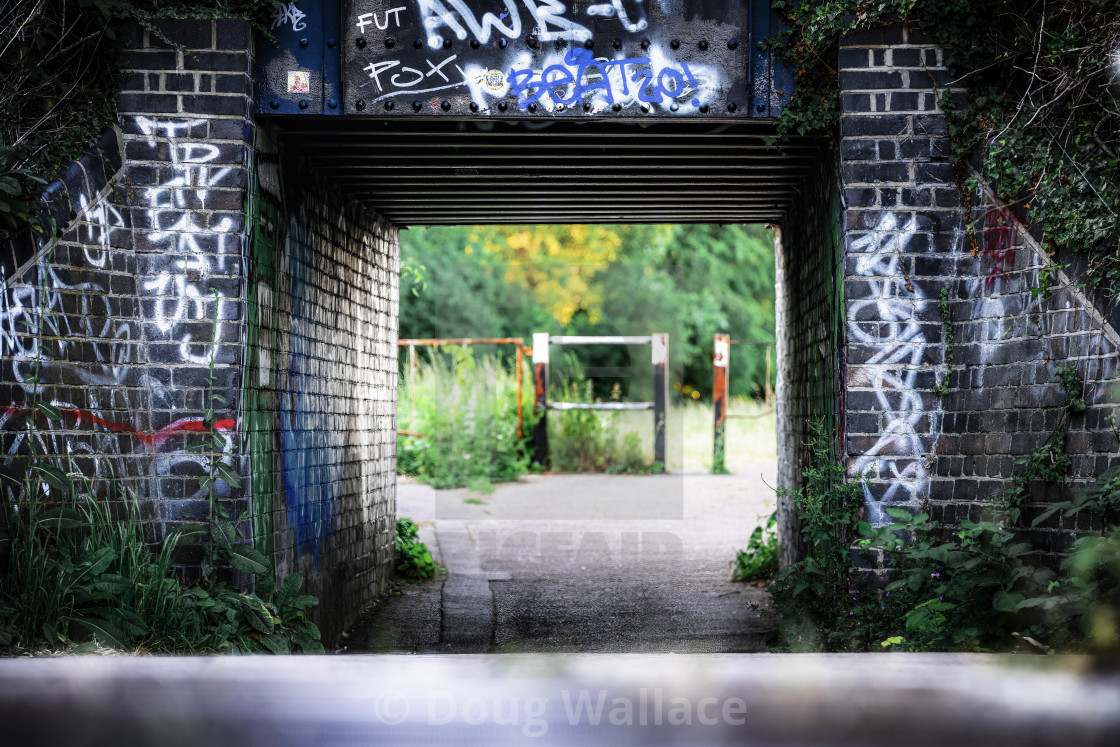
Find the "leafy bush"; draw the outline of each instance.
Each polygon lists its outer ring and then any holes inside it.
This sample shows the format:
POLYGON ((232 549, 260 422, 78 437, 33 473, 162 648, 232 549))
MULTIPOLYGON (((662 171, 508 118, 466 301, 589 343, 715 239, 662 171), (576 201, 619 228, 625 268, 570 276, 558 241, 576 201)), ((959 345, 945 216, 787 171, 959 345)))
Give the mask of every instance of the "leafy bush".
MULTIPOLYGON (((621 432, 619 411, 573 410, 554 411, 549 416, 549 433, 550 457, 555 470, 571 472, 606 472, 612 474, 644 474, 661 471, 663 465, 647 461, 641 437, 635 432, 621 432)), ((596 402, 591 381, 584 377, 582 368, 574 357, 566 355, 563 370, 571 372, 558 384, 564 401, 584 403, 596 402)), ((620 387, 616 384, 612 389, 610 397, 612 401, 620 401, 620 387)))
POLYGON ((398 472, 416 477, 438 489, 468 487, 484 490, 491 484, 516 480, 528 470, 528 454, 524 440, 517 437, 517 407, 522 407, 525 434, 530 434, 533 421, 530 398, 531 384, 525 387, 520 404, 516 400, 515 373, 495 357, 476 360, 468 347, 449 347, 447 357, 433 353, 412 379, 411 387, 403 375, 398 407, 399 429, 420 435, 398 436, 398 472))
POLYGON ((808 556, 778 575, 772 595, 782 618, 774 637, 775 648, 790 650, 870 650, 893 647, 914 651, 958 650, 979 651, 1009 650, 1024 643, 1045 650, 1120 652, 1120 531, 1115 510, 1120 504, 1120 472, 1105 473, 1095 484, 1037 517, 1036 524, 1059 510, 1070 516, 1085 510, 1103 518, 1104 532, 1079 538, 1056 572, 1038 563, 1038 552, 1019 539, 1017 528, 1001 522, 964 520, 955 528, 932 521, 928 514, 895 507, 886 509, 894 523, 877 528, 859 520, 860 483, 842 484, 843 467, 829 457, 829 436, 818 426, 812 444, 814 467, 806 471, 807 489, 793 495, 802 519, 802 538, 808 547, 808 556), (881 589, 855 584, 848 576, 848 543, 841 538, 858 536, 851 547, 889 571, 889 582, 881 589), (835 522, 830 506, 839 508, 835 522))
POLYGON ((775 511, 764 524, 755 528, 750 537, 746 548, 737 552, 735 559, 731 562, 732 570, 731 581, 738 582, 769 581, 779 569, 778 554, 777 533, 775 528, 777 516, 775 511))
POLYGON ((407 518, 398 518, 396 525, 395 556, 397 576, 411 583, 417 583, 434 577, 442 570, 434 561, 427 546, 419 540, 418 527, 415 522, 407 518))
POLYGON ((3 522, 0 537, 0 646, 24 649, 67 647, 94 640, 109 647, 164 652, 323 652, 318 630, 303 613, 318 602, 314 596, 297 595, 303 581, 299 574, 289 574, 278 588, 272 588, 269 562, 251 547, 235 544, 239 537, 236 526, 221 512, 207 525, 174 530, 152 551, 145 539, 137 498, 112 490, 102 491, 70 466, 66 471, 37 458, 22 476, 6 468, 2 482, 15 499, 3 499, 3 522), (258 576, 258 593, 243 592, 210 572, 193 585, 184 586, 176 576, 174 562, 181 546, 204 541, 215 568, 232 566, 258 576), (95 497, 105 491, 116 499, 95 497))

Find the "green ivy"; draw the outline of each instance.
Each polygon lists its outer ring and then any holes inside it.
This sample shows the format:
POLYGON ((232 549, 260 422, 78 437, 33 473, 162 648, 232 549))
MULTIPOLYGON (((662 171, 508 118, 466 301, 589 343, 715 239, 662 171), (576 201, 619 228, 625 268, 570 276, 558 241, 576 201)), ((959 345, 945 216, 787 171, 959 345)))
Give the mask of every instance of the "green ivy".
POLYGON ((965 0, 884 0, 871 4, 858 0, 774 0, 773 8, 782 15, 787 29, 769 42, 771 48, 793 68, 796 82, 790 104, 777 120, 781 136, 818 136, 836 142, 839 121, 837 60, 840 41, 850 30, 903 19, 910 28, 928 32, 946 51, 946 63, 957 85, 968 92, 956 105, 944 90, 941 97, 958 163, 973 160, 986 184, 1041 233, 1042 243, 1049 251, 1065 246, 1088 257, 1088 285, 1113 297, 1120 291, 1120 90, 1112 58, 1120 44, 1120 20, 1113 0, 992 0, 982 3, 965 0))

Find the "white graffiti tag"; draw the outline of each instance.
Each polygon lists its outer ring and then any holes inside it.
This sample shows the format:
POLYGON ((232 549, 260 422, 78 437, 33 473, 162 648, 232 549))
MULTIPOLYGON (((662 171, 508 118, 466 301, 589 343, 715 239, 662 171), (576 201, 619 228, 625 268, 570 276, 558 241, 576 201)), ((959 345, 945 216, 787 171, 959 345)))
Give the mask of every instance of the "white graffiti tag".
POLYGON ((907 289, 899 259, 917 230, 913 216, 902 226, 896 213, 883 214, 874 230, 852 242, 848 250, 857 257, 856 275, 869 278, 869 291, 865 299, 852 302, 849 308, 848 335, 850 344, 872 346, 878 350, 861 365, 849 367, 848 389, 870 387, 874 393, 878 409, 884 414, 881 434, 875 444, 850 463, 849 472, 852 476, 868 475, 870 479, 864 487, 869 522, 878 526, 891 522, 883 510, 890 504, 918 502, 928 495, 930 475, 926 438, 934 431, 936 412, 927 412, 916 383, 929 344, 918 321, 935 306, 918 288, 907 289), (875 479, 884 477, 891 480, 882 495, 876 496, 872 490, 875 479))

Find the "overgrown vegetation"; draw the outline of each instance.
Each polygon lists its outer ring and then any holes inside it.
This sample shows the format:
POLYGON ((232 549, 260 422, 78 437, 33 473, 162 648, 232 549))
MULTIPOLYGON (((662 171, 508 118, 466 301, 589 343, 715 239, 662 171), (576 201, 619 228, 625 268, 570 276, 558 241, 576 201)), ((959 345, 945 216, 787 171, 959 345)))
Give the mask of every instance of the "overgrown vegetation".
POLYGON ((852 29, 901 18, 912 28, 929 33, 946 51, 946 64, 952 73, 952 87, 967 89, 965 98, 954 100, 930 75, 930 85, 949 114, 950 133, 959 165, 978 154, 982 157, 974 164, 998 197, 1040 230, 1044 246, 1051 251, 1064 245, 1088 257, 1088 284, 1113 297, 1120 287, 1120 113, 1120 72, 1116 55, 1120 45, 1120 20, 1112 0, 994 0, 980 4, 966 0, 886 0, 873 4, 858 0, 774 0, 773 7, 783 16, 788 29, 769 43, 793 67, 796 78, 792 101, 778 121, 781 133, 835 138, 838 132, 839 102, 837 62, 840 39, 852 29))
POLYGON ((53 180, 63 166, 91 148, 114 121, 121 73, 119 32, 128 24, 136 24, 166 41, 158 29, 159 18, 249 18, 260 26, 277 5, 276 0, 21 0, 5 3, 0 18, 0 78, 5 82, 0 94, 0 180, 0 235, 26 223, 45 231, 50 228, 36 203, 46 182, 53 180))
POLYGON ((731 578, 732 582, 754 582, 771 580, 777 572, 779 566, 776 524, 777 516, 775 511, 764 524, 756 527, 750 537, 746 548, 737 552, 735 559, 731 563, 732 571, 731 578))
MULTIPOLYGON (((159 539, 146 536, 139 499, 112 481, 102 485, 78 471, 71 456, 47 453, 43 446, 58 441, 41 438, 36 417, 59 423, 63 416, 56 406, 39 400, 44 361, 37 356, 23 386, 30 387, 30 412, 23 440, 27 450, 0 470, 0 520, 0 646, 17 650, 72 648, 96 645, 163 652, 323 652, 319 631, 303 612, 319 602, 314 596, 299 594, 303 581, 299 573, 289 573, 277 587, 269 559, 244 541, 241 529, 246 514, 234 521, 214 491, 217 479, 239 489, 240 478, 225 458, 228 437, 216 429, 216 407, 227 403, 214 389, 217 318, 212 324, 206 410, 200 437, 189 449, 202 455, 209 468, 198 489, 209 496, 209 522, 180 528, 159 539), (184 585, 176 568, 182 548, 199 544, 204 552, 197 581, 184 585), (232 570, 246 575, 242 586, 231 583, 232 570)), ((46 288, 41 286, 33 333, 37 351, 42 351, 46 288)))
MULTIPOLYGON (((664 465, 652 462, 646 455, 647 451, 639 434, 620 429, 620 411, 573 410, 552 411, 549 415, 549 439, 552 464, 555 470, 570 472, 605 472, 611 474, 644 474, 662 471, 664 465)), ((556 386, 563 401, 582 403, 602 401, 595 396, 591 381, 584 376, 582 367, 574 357, 566 355, 563 368, 567 373, 556 386)), ((621 402, 621 388, 617 384, 612 388, 608 401, 621 402)))
POLYGON ((1022 529, 1004 513, 986 522, 961 519, 956 527, 933 519, 928 512, 892 507, 885 510, 893 522, 877 528, 862 520, 862 488, 859 481, 843 483, 844 471, 831 452, 832 436, 817 426, 811 443, 812 463, 805 473, 806 489, 790 494, 799 512, 807 557, 778 574, 771 593, 781 619, 772 641, 775 650, 808 651, 861 651, 894 648, 912 651, 1002 651, 1024 646, 1038 651, 1090 651, 1114 653, 1120 649, 1120 471, 1105 473, 1091 488, 1074 491, 1074 499, 1054 505, 1035 519, 1035 526, 1059 511, 1068 517, 1083 513, 1097 517, 1096 531, 1077 540, 1056 571, 1041 562, 1041 553, 1019 538, 1022 529), (880 569, 890 569, 882 589, 850 576, 853 557, 880 569))
POLYGON ((397 578, 410 583, 418 583, 434 577, 442 570, 434 561, 427 546, 419 540, 417 524, 409 518, 397 518, 395 545, 395 569, 397 578))
POLYGON ((454 346, 432 352, 415 373, 404 373, 398 397, 398 428, 411 434, 398 436, 398 473, 417 477, 438 489, 465 487, 484 492, 497 483, 513 481, 528 471, 529 460, 525 439, 517 436, 517 411, 520 406, 523 419, 523 436, 529 436, 534 419, 530 396, 531 382, 524 388, 521 401, 517 403, 515 374, 511 367, 492 355, 476 359, 470 347, 454 346))

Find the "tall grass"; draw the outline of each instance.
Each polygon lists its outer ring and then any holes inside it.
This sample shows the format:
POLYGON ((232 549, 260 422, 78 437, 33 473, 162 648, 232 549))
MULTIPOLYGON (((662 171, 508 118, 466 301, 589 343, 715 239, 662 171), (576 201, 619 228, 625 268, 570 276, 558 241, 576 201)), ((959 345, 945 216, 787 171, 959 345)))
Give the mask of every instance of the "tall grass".
MULTIPOLYGON (((531 379, 526 370, 521 403, 525 438, 519 441, 516 436, 515 373, 511 364, 490 356, 473 357, 471 350, 457 347, 431 353, 413 377, 402 375, 398 409, 398 427, 415 435, 398 436, 398 473, 413 476, 438 488, 468 487, 484 491, 495 483, 515 480, 530 469, 528 457, 533 423, 531 379)), ((613 411, 567 410, 548 413, 550 453, 553 470, 575 472, 643 473, 653 469, 653 423, 650 411, 613 411)), ((751 399, 735 398, 730 402, 726 434, 726 465, 732 472, 777 460, 776 420, 773 408, 751 399)), ((712 405, 688 400, 671 401, 667 419, 667 470, 674 472, 709 472, 712 467, 712 405)), ((574 360, 566 360, 561 368, 567 375, 554 382, 549 396, 559 401, 595 402, 591 383, 574 360)), ((621 398, 617 385, 608 397, 621 398)))
POLYGON ((398 473, 416 477, 438 489, 464 487, 486 491, 495 483, 512 481, 525 474, 530 466, 526 438, 530 436, 533 423, 531 392, 531 379, 527 376, 521 401, 517 402, 515 372, 510 365, 493 356, 475 357, 468 347, 452 347, 431 352, 414 376, 402 376, 398 400, 398 429, 415 435, 398 436, 398 473), (517 409, 520 405, 524 421, 524 438, 517 437, 517 409))

